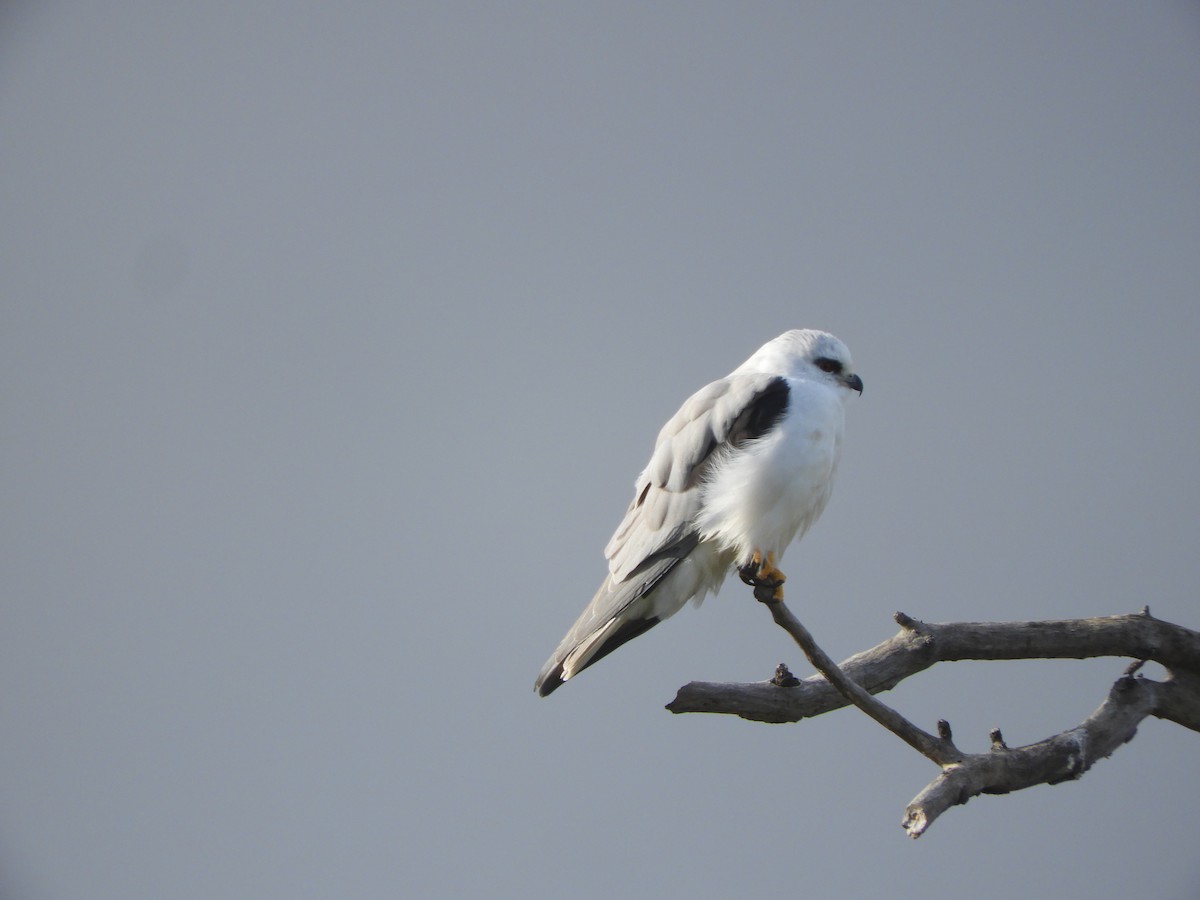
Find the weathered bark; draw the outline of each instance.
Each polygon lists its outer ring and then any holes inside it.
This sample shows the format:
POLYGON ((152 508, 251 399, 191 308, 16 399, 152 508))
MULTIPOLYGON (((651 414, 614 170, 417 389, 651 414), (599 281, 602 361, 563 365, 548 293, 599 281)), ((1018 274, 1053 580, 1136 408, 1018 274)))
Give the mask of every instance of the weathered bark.
POLYGON ((674 713, 703 712, 730 714, 768 723, 796 722, 852 703, 941 767, 941 773, 908 805, 902 824, 911 837, 919 837, 945 809, 983 793, 997 794, 1076 778, 1132 738, 1141 720, 1152 715, 1200 732, 1200 633, 1152 617, 1146 608, 1140 614, 1057 621, 926 624, 897 612, 900 632, 875 647, 851 657, 838 667, 821 649, 782 601, 765 602, 777 623, 791 634, 820 674, 797 682, 782 666, 771 681, 752 684, 689 683, 666 708, 674 713), (969 755, 955 748, 947 722, 939 722, 938 735, 930 735, 872 696, 939 662, 959 660, 1002 660, 1041 658, 1087 658, 1105 656, 1129 657, 1139 661, 1117 680, 1098 709, 1083 723, 1037 743, 1018 748, 1007 748, 999 731, 993 731, 990 752, 969 755), (1143 661, 1160 662, 1168 671, 1168 678, 1160 683, 1134 674, 1143 661))

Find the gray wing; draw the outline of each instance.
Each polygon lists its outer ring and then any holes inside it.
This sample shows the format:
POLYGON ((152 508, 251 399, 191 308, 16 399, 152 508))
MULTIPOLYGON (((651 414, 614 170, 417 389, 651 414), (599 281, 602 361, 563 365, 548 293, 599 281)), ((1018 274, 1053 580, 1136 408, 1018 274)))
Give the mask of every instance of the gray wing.
POLYGON ((787 407, 789 389, 785 378, 764 374, 735 374, 711 383, 690 397, 660 431, 651 459, 635 483, 634 498, 604 551, 610 565, 608 577, 540 672, 535 687, 544 696, 564 682, 564 663, 570 677, 660 621, 649 614, 650 603, 638 603, 699 543, 694 524, 701 505, 704 477, 721 449, 734 448, 765 433, 778 420, 787 407))
POLYGON ((691 396, 660 431, 651 460, 636 481, 634 498, 604 551, 613 580, 620 583, 685 538, 700 509, 703 480, 718 448, 736 446, 765 432, 786 409, 788 388, 786 380, 778 376, 758 374, 731 376, 715 381, 691 396))

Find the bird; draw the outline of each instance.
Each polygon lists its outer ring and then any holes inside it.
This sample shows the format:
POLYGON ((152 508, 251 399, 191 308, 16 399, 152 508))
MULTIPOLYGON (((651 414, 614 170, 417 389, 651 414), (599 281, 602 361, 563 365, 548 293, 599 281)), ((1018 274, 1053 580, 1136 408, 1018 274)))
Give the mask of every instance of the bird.
POLYGON ((534 690, 544 697, 594 663, 680 610, 691 599, 698 605, 709 592, 716 592, 734 568, 761 601, 781 600, 784 575, 777 567, 785 549, 815 522, 829 501, 843 441, 846 400, 853 391, 861 395, 864 387, 845 344, 830 333, 812 329, 792 329, 767 342, 728 375, 694 392, 660 430, 649 462, 636 479, 633 500, 605 549, 609 574, 538 674, 534 690))

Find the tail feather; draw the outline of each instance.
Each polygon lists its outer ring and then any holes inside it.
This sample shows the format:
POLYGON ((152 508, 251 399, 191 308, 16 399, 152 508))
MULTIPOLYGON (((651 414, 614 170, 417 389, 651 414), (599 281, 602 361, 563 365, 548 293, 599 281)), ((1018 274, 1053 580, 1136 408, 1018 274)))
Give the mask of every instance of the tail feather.
POLYGON ((640 567, 636 576, 614 584, 610 575, 602 584, 542 669, 535 681, 535 691, 545 697, 573 676, 674 613, 695 593, 694 587, 676 584, 668 578, 687 557, 696 544, 696 535, 688 535, 670 552, 664 551, 640 567), (673 586, 665 597, 657 593, 665 583, 673 586))
MULTIPOLYGON (((574 652, 561 660, 557 653, 546 663, 535 682, 535 689, 540 696, 547 696, 567 680, 601 659, 625 643, 642 634, 662 620, 656 617, 641 619, 631 619, 623 622, 618 626, 601 642, 596 646, 587 648, 591 652, 573 665, 569 674, 565 673, 567 664, 574 652)), ((615 624, 614 619, 605 630, 615 624)))

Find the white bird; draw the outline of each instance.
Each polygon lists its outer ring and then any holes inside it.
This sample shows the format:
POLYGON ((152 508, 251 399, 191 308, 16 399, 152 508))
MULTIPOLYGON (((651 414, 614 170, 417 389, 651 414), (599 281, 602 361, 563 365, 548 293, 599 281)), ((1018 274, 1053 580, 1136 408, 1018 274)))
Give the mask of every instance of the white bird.
POLYGON ((610 574, 536 677, 535 688, 543 697, 608 653, 677 612, 692 598, 698 605, 707 592, 717 592, 732 565, 761 599, 781 599, 784 576, 775 566, 788 544, 802 536, 821 514, 830 496, 843 438, 845 401, 851 390, 862 394, 863 380, 854 372, 848 347, 830 333, 808 329, 788 331, 764 345, 733 372, 694 393, 660 431, 650 461, 635 482, 634 499, 605 550, 610 574))

